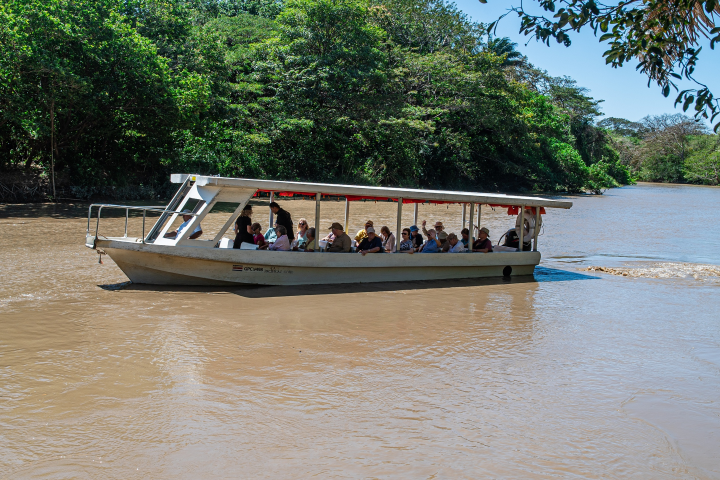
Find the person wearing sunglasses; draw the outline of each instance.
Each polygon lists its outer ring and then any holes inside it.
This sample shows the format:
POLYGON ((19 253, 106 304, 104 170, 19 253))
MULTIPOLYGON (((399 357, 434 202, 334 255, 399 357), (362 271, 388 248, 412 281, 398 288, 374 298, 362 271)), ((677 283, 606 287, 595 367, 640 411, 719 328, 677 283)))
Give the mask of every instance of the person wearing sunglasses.
POLYGON ((303 246, 307 241, 306 234, 308 230, 308 224, 306 218, 301 218, 298 223, 298 228, 296 236, 291 245, 293 250, 297 250, 299 248, 303 248, 303 246))
POLYGON ((433 228, 427 231, 428 238, 427 240, 420 249, 418 253, 440 253, 441 243, 437 238, 437 233, 433 228))
POLYGON ((411 238, 411 232, 409 228, 403 228, 401 235, 401 240, 399 244, 398 253, 405 253, 414 254, 414 246, 413 242, 411 238))

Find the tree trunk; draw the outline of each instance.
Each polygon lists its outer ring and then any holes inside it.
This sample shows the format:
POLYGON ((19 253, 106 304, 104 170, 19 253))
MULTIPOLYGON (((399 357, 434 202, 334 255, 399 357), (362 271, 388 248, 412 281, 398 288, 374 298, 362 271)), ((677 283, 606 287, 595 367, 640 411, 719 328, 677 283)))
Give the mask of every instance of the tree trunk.
POLYGON ((53 201, 56 202, 57 201, 56 194, 55 177, 54 166, 55 141, 54 116, 54 95, 51 100, 50 118, 51 124, 51 177, 52 183, 53 201))

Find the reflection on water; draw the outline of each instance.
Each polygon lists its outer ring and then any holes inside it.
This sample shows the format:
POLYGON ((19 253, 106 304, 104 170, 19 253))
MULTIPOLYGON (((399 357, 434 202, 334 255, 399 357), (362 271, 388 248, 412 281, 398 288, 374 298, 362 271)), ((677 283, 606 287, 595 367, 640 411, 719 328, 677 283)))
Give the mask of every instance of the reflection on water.
MULTIPOLYGON (((0 263, 3 267, 0 301, 0 478, 162 478, 259 477, 536 478, 559 477, 720 478, 718 463, 720 368, 717 283, 697 280, 681 273, 720 264, 717 252, 720 226, 706 227, 704 210, 720 207, 720 189, 643 185, 614 191, 603 197, 577 197, 572 211, 548 213, 540 244, 544 260, 535 277, 374 285, 232 288, 174 288, 131 285, 108 257, 99 266, 96 254, 83 246, 86 209, 63 206, 4 207, 0 212, 0 263), (674 222, 675 231, 703 231, 709 239, 644 236, 646 226, 674 222), (584 270, 591 265, 614 269, 654 269, 659 278, 632 278, 584 270)), ((369 216, 378 225, 394 225, 392 204, 369 202, 350 211, 354 230, 369 216)), ((421 206, 421 218, 444 220, 450 231, 459 231, 460 211, 451 207, 421 206)), ((487 209, 482 215, 494 238, 512 225, 513 217, 487 209)), ((295 219, 313 216, 313 202, 286 202, 295 219)), ((343 218, 343 203, 323 203, 323 223, 343 218)), ((219 228, 225 219, 220 214, 203 223, 205 229, 219 228)), ((103 228, 123 230, 124 218, 110 218, 103 228)))

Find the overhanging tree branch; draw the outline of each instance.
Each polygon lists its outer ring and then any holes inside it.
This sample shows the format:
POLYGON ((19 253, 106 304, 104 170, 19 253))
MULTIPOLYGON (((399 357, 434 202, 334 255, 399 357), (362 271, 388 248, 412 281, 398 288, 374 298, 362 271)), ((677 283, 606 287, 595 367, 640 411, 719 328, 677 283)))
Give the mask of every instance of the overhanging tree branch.
MULTIPOLYGON (((609 49, 603 53, 607 64, 617 69, 633 59, 639 62, 636 69, 647 76, 649 84, 654 81, 662 90, 663 95, 668 97, 672 89, 678 92, 674 105, 681 104, 685 112, 694 101, 695 119, 705 118, 715 123, 714 128, 716 132, 720 129, 720 103, 707 86, 693 77, 702 47, 698 44, 701 38, 709 38, 711 50, 720 40, 720 29, 717 25, 717 20, 720 15, 720 3, 716 0, 635 0, 621 1, 615 5, 608 5, 592 0, 536 0, 544 11, 554 15, 534 15, 527 12, 523 3, 518 7, 511 7, 508 12, 488 26, 488 31, 494 31, 499 21, 511 12, 516 13, 521 20, 520 32, 549 46, 552 38, 567 47, 571 45, 571 33, 578 33, 583 29, 591 29, 601 42, 609 42, 609 49), (680 90, 678 80, 688 80, 698 87, 680 90)), ((478 0, 484 4, 488 0, 478 0)))

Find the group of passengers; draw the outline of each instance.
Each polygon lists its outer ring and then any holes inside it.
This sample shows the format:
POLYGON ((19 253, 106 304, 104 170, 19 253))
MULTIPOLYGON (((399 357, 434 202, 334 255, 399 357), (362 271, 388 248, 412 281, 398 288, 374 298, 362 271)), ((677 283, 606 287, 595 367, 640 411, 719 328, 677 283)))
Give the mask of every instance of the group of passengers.
POLYGON ((423 237, 416 225, 403 229, 399 252, 404 253, 462 253, 471 251, 475 252, 488 253, 493 251, 491 242, 488 237, 489 235, 489 229, 484 227, 479 230, 478 238, 474 240, 470 249, 469 244, 469 230, 466 228, 462 229, 460 238, 454 233, 447 233, 444 228, 442 222, 436 222, 433 229, 426 229, 427 221, 422 221, 422 232, 427 236, 427 240, 423 241, 423 237))
POLYGON ((297 235, 295 235, 291 214, 280 207, 276 202, 271 202, 270 207, 275 217, 274 225, 263 234, 260 224, 251 220, 253 211, 251 205, 246 205, 235 223, 235 237, 233 248, 240 248, 243 243, 255 245, 262 250, 315 252, 324 241, 326 246, 325 251, 339 253, 355 251, 362 255, 385 252, 392 253, 450 253, 477 252, 488 253, 493 251, 488 229, 484 227, 479 230, 478 237, 469 248, 469 231, 466 227, 461 231, 460 238, 454 233, 446 233, 442 222, 436 222, 433 228, 428 230, 426 221, 422 221, 422 234, 416 225, 402 229, 402 237, 399 242, 387 226, 381 227, 379 236, 376 232, 373 221, 369 219, 352 240, 340 223, 334 222, 329 228, 330 232, 318 241, 316 229, 310 228, 306 219, 301 217, 297 225, 297 235))
MULTIPOLYGON (((402 229, 402 237, 398 243, 387 225, 380 228, 380 236, 376 234, 373 221, 368 219, 363 228, 357 232, 353 240, 345 233, 342 225, 336 221, 329 227, 330 233, 320 240, 327 244, 326 251, 340 253, 354 250, 364 256, 369 253, 461 253, 470 251, 484 253, 493 252, 493 245, 489 238, 489 229, 485 227, 479 229, 478 236, 469 248, 469 229, 462 228, 460 238, 454 233, 446 233, 442 222, 436 222, 433 228, 428 230, 426 221, 422 221, 422 234, 416 225, 402 229)), ((260 224, 251 220, 253 211, 251 205, 246 205, 235 222, 235 237, 233 248, 239 249, 243 243, 254 245, 260 250, 314 252, 320 244, 317 240, 315 228, 309 228, 307 220, 301 217, 297 225, 297 237, 294 233, 292 219, 290 213, 280 207, 276 202, 271 202, 270 207, 275 217, 274 225, 263 234, 260 224)), ((529 241, 535 228, 534 219, 529 215, 525 217, 524 240, 524 250, 528 249, 529 241)), ((168 238, 176 238, 190 223, 193 218, 189 211, 184 211, 183 222, 178 229, 165 235, 168 238)), ((198 224, 189 238, 194 239, 202 235, 202 227, 198 224)))

